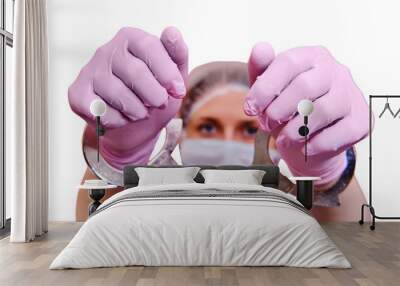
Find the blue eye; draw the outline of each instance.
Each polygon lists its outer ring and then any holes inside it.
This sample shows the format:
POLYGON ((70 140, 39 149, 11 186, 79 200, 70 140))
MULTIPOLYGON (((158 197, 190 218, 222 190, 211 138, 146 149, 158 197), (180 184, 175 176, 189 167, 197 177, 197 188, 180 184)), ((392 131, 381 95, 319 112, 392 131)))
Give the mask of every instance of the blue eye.
POLYGON ((254 127, 249 126, 245 127, 244 131, 245 135, 250 136, 252 136, 256 134, 258 129, 259 128, 255 127, 254 127))
POLYGON ((201 124, 198 128, 200 132, 207 133, 212 133, 216 131, 216 128, 214 124, 210 123, 203 123, 205 124, 201 124))

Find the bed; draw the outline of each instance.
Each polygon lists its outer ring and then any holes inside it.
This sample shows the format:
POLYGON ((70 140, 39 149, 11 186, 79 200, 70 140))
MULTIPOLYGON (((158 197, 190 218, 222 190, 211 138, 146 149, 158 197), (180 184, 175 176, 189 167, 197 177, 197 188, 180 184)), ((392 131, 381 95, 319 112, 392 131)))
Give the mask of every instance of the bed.
POLYGON ((237 170, 265 170, 260 185, 205 183, 202 174, 197 174, 193 183, 175 184, 165 184, 142 186, 138 185, 139 177, 136 171, 138 166, 129 166, 124 169, 124 178, 125 190, 106 200, 86 222, 71 241, 50 265, 50 269, 113 267, 134 265, 155 266, 272 266, 350 268, 349 262, 303 205, 292 196, 278 190, 279 168, 274 166, 253 166, 249 167, 237 166, 198 166, 202 169, 237 170))

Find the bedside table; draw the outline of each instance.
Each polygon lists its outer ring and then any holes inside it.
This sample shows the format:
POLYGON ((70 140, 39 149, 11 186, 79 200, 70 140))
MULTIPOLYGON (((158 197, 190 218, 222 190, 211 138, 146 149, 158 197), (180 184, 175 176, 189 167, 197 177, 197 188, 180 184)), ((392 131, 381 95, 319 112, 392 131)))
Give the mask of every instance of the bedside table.
POLYGON ((290 177, 290 179, 296 181, 297 191, 297 200, 302 203, 305 208, 309 210, 312 208, 313 202, 313 193, 314 189, 313 182, 322 179, 319 177, 290 177))
POLYGON ((94 201, 89 205, 88 210, 89 216, 94 212, 97 210, 97 209, 101 204, 100 200, 104 197, 106 190, 107 189, 111 189, 119 187, 115 185, 104 185, 100 186, 90 185, 80 185, 79 184, 78 189, 84 189, 88 190, 89 197, 94 201))

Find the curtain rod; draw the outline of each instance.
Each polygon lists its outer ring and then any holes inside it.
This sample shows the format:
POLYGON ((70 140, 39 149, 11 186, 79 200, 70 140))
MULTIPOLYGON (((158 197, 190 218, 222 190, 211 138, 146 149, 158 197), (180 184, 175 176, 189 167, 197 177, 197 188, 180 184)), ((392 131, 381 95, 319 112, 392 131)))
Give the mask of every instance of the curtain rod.
POLYGON ((400 95, 369 95, 370 98, 400 98, 400 95))

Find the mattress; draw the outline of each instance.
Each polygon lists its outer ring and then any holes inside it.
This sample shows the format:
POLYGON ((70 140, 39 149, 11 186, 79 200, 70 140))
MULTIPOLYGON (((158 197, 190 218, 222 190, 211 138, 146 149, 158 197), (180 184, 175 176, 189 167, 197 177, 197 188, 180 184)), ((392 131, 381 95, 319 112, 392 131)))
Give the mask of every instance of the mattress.
POLYGON ((109 267, 140 265, 149 266, 276 266, 350 268, 350 264, 343 254, 330 239, 319 224, 301 204, 292 196, 272 188, 254 185, 222 184, 192 184, 140 186, 125 190, 106 200, 81 228, 75 236, 50 265, 50 269, 109 267))

